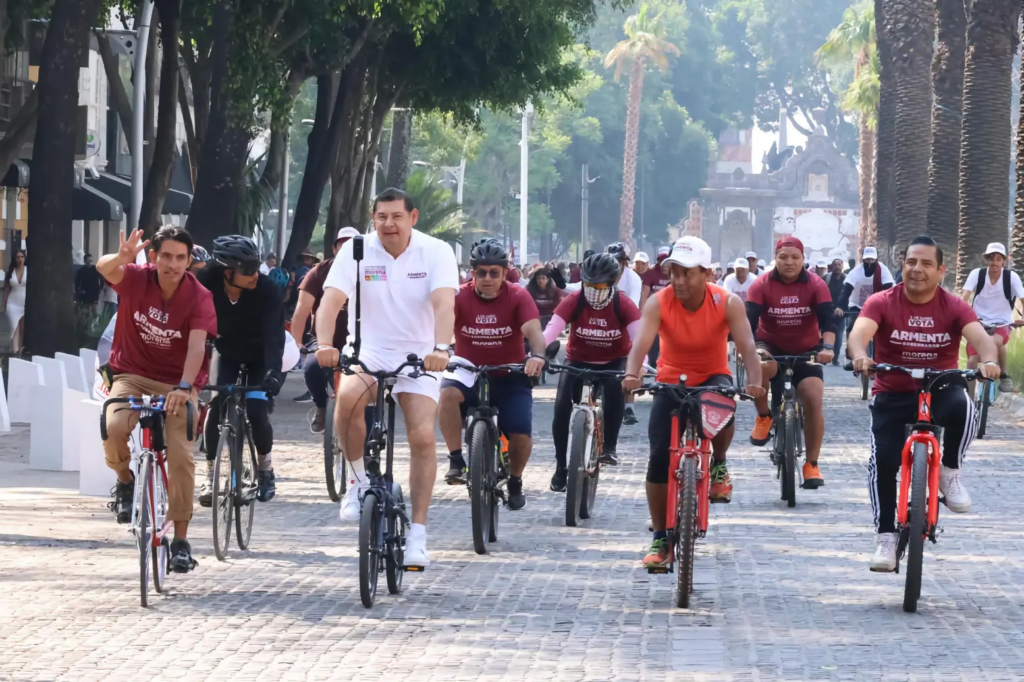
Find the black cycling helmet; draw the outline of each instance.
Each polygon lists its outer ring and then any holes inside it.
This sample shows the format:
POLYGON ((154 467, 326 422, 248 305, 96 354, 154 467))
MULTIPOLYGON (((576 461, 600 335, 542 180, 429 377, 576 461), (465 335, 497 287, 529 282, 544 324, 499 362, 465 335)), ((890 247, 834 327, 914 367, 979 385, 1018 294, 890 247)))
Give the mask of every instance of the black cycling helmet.
POLYGON ((581 274, 582 282, 590 284, 605 284, 612 285, 616 283, 620 273, 620 265, 615 256, 609 253, 593 254, 582 263, 581 274))
POLYGON ((621 261, 623 260, 628 261, 630 257, 628 245, 622 242, 617 242, 609 245, 606 249, 606 253, 613 255, 617 260, 621 261))
POLYGON ((508 267, 508 253, 506 249, 497 239, 492 238, 488 238, 478 241, 473 245, 470 256, 470 266, 474 268, 479 265, 499 265, 503 267, 508 267))
POLYGON ((596 253, 593 249, 589 249, 584 252, 583 259, 584 261, 588 258, 596 253))
POLYGON ((237 268, 247 265, 259 264, 261 260, 259 251, 255 243, 251 238, 240 235, 228 235, 214 239, 212 251, 213 257, 219 264, 227 268, 237 268))
POLYGON ((212 260, 212 258, 207 250, 203 247, 199 245, 195 245, 192 250, 193 263, 206 263, 212 260))

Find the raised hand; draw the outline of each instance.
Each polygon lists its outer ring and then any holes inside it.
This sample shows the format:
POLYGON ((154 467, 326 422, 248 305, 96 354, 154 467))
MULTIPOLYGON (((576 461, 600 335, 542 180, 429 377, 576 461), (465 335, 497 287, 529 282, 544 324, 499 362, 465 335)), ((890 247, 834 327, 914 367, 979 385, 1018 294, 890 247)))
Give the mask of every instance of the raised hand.
POLYGON ((138 254, 150 244, 149 240, 142 241, 143 234, 142 230, 136 229, 129 236, 126 241, 124 233, 119 233, 119 238, 120 242, 118 254, 119 259, 123 264, 134 263, 138 254))

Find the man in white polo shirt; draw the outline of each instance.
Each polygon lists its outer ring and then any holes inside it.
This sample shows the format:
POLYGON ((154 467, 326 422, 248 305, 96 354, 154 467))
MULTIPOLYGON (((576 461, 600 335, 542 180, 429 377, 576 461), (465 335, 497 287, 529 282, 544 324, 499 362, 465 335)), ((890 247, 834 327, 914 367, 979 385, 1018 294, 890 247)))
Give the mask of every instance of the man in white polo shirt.
POLYGON ((747 292, 756 278, 749 271, 749 263, 747 259, 743 258, 739 258, 733 264, 735 272, 725 277, 722 285, 729 293, 736 294, 745 304, 747 292))
MULTIPOLYGON (((1013 382, 1007 371, 1007 349, 1011 328, 1024 325, 1024 320, 1013 320, 1013 308, 1017 298, 1024 298, 1024 286, 1018 274, 1005 267, 1007 259, 1005 246, 1000 243, 989 243, 984 254, 987 267, 972 270, 963 286, 962 299, 971 304, 982 325, 995 328, 990 333, 997 347, 1001 376, 999 387, 1000 392, 1009 392, 1013 390, 1013 382)), ((972 370, 977 367, 980 358, 975 348, 969 343, 967 347, 968 362, 967 367, 972 370)))
MULTIPOLYGON (((419 215, 407 193, 389 188, 375 199, 373 209, 375 233, 365 238, 364 257, 358 267, 361 278, 361 345, 358 358, 372 371, 393 370, 405 362, 410 352, 423 359, 427 372, 442 372, 448 365, 455 318, 455 298, 459 287, 458 266, 451 246, 413 229, 419 215)), ((439 377, 424 376, 419 378, 399 377, 393 391, 404 415, 411 454, 410 483, 412 517, 403 560, 407 566, 426 567, 430 561, 426 548, 426 519, 437 469, 434 425, 440 389, 439 377)), ((360 514, 360 499, 367 483, 363 459, 363 449, 366 436, 364 409, 375 397, 374 382, 361 374, 341 377, 333 422, 352 472, 340 513, 342 521, 358 521, 360 514)), ((347 242, 338 253, 324 285, 324 292, 316 322, 318 344, 317 359, 322 366, 337 367, 341 351, 331 346, 337 313, 355 291, 357 265, 353 258, 353 241, 347 242)), ((355 304, 348 307, 349 329, 355 331, 355 304)))

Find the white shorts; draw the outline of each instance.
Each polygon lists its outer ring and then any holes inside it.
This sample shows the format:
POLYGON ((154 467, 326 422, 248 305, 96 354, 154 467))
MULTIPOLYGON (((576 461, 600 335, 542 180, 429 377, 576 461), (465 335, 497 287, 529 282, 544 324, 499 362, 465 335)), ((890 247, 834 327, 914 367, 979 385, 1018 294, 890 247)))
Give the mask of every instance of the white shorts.
MULTIPOLYGON (((406 393, 426 396, 435 402, 439 402, 441 373, 433 372, 415 379, 407 376, 399 376, 392 391, 394 395, 406 393)), ((362 348, 360 352, 360 360, 372 371, 388 371, 393 370, 407 361, 407 352, 370 348, 362 348)), ((404 368, 403 375, 414 372, 413 368, 404 368)))

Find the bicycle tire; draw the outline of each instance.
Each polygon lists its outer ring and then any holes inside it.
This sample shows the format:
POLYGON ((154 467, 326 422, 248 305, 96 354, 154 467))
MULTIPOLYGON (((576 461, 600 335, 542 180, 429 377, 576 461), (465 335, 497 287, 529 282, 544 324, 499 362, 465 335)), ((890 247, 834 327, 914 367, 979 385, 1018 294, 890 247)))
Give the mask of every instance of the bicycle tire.
POLYGON ((696 536, 696 513, 697 459, 692 457, 686 457, 682 461, 683 478, 677 494, 676 537, 677 535, 676 551, 678 563, 676 605, 680 608, 689 608, 691 594, 693 590, 693 573, 696 536))
POLYGON ((152 552, 152 566, 154 587, 158 593, 162 594, 166 592, 166 578, 169 565, 169 541, 166 537, 161 540, 156 552, 152 552))
POLYGON ((391 486, 392 503, 393 507, 389 524, 391 539, 388 545, 385 557, 386 578, 389 594, 401 594, 404 572, 404 547, 406 535, 406 527, 404 513, 405 509, 404 496, 400 485, 393 482, 391 486))
POLYGON ((588 519, 592 517, 595 504, 600 471, 598 445, 597 438, 592 438, 589 458, 583 476, 584 485, 582 487, 579 515, 580 519, 588 519))
POLYGON ((148 477, 151 475, 152 461, 150 457, 144 454, 139 461, 138 479, 141 483, 138 487, 138 494, 134 502, 137 508, 138 531, 137 538, 139 554, 140 586, 141 606, 148 607, 149 585, 149 574, 152 550, 152 542, 150 522, 150 514, 148 477))
POLYGON ((992 389, 995 385, 982 381, 978 380, 978 386, 982 391, 980 401, 980 410, 978 426, 976 438, 983 439, 987 430, 987 418, 992 396, 992 389))
POLYGON ((490 473, 493 469, 493 460, 495 449, 488 424, 482 420, 474 420, 470 426, 471 434, 469 452, 469 490, 471 501, 472 532, 474 551, 479 555, 487 554, 487 544, 490 533, 493 491, 490 473))
POLYGON ((235 496, 234 509, 236 538, 239 549, 247 550, 250 542, 255 513, 256 503, 255 495, 258 485, 258 462, 251 432, 247 424, 245 430, 245 444, 238 460, 240 464, 239 483, 235 496))
POLYGON ((787 502, 787 506, 791 508, 796 505, 795 491, 796 487, 796 453, 797 431, 799 427, 797 416, 795 409, 790 409, 785 412, 783 423, 784 429, 784 451, 781 460, 781 477, 782 499, 787 502))
POLYGON ((230 428, 221 428, 214 462, 213 479, 213 487, 211 501, 211 510, 215 555, 219 561, 225 561, 227 557, 231 538, 233 504, 231 488, 232 474, 231 459, 229 450, 232 439, 230 428))
POLYGON ((334 502, 340 502, 347 490, 346 460, 342 453, 340 445, 334 432, 333 416, 335 405, 335 399, 330 399, 327 404, 324 431, 324 439, 323 443, 325 472, 328 492, 330 499, 334 502))
POLYGON ((928 458, 926 445, 922 443, 915 443, 912 452, 913 456, 911 482, 910 507, 908 513, 909 536, 907 547, 907 572, 903 608, 904 612, 915 613, 921 592, 925 524, 927 515, 927 498, 928 458))
MULTIPOLYGON (((151 549, 153 578, 154 587, 157 593, 165 593, 167 571, 169 563, 169 540, 164 536, 154 552, 151 549)), ((154 508, 153 526, 154 530, 162 528, 166 519, 168 501, 167 494, 159 469, 153 471, 154 508)))
POLYGON ((584 463, 587 435, 587 416, 584 410, 575 410, 570 432, 570 440, 568 454, 565 515, 565 524, 570 527, 575 527, 578 523, 584 484, 584 463))
POLYGON ((377 494, 371 490, 366 492, 361 509, 359 532, 359 544, 360 596, 362 604, 367 608, 371 608, 374 602, 380 569, 379 561, 381 532, 380 511, 377 501, 377 494))

